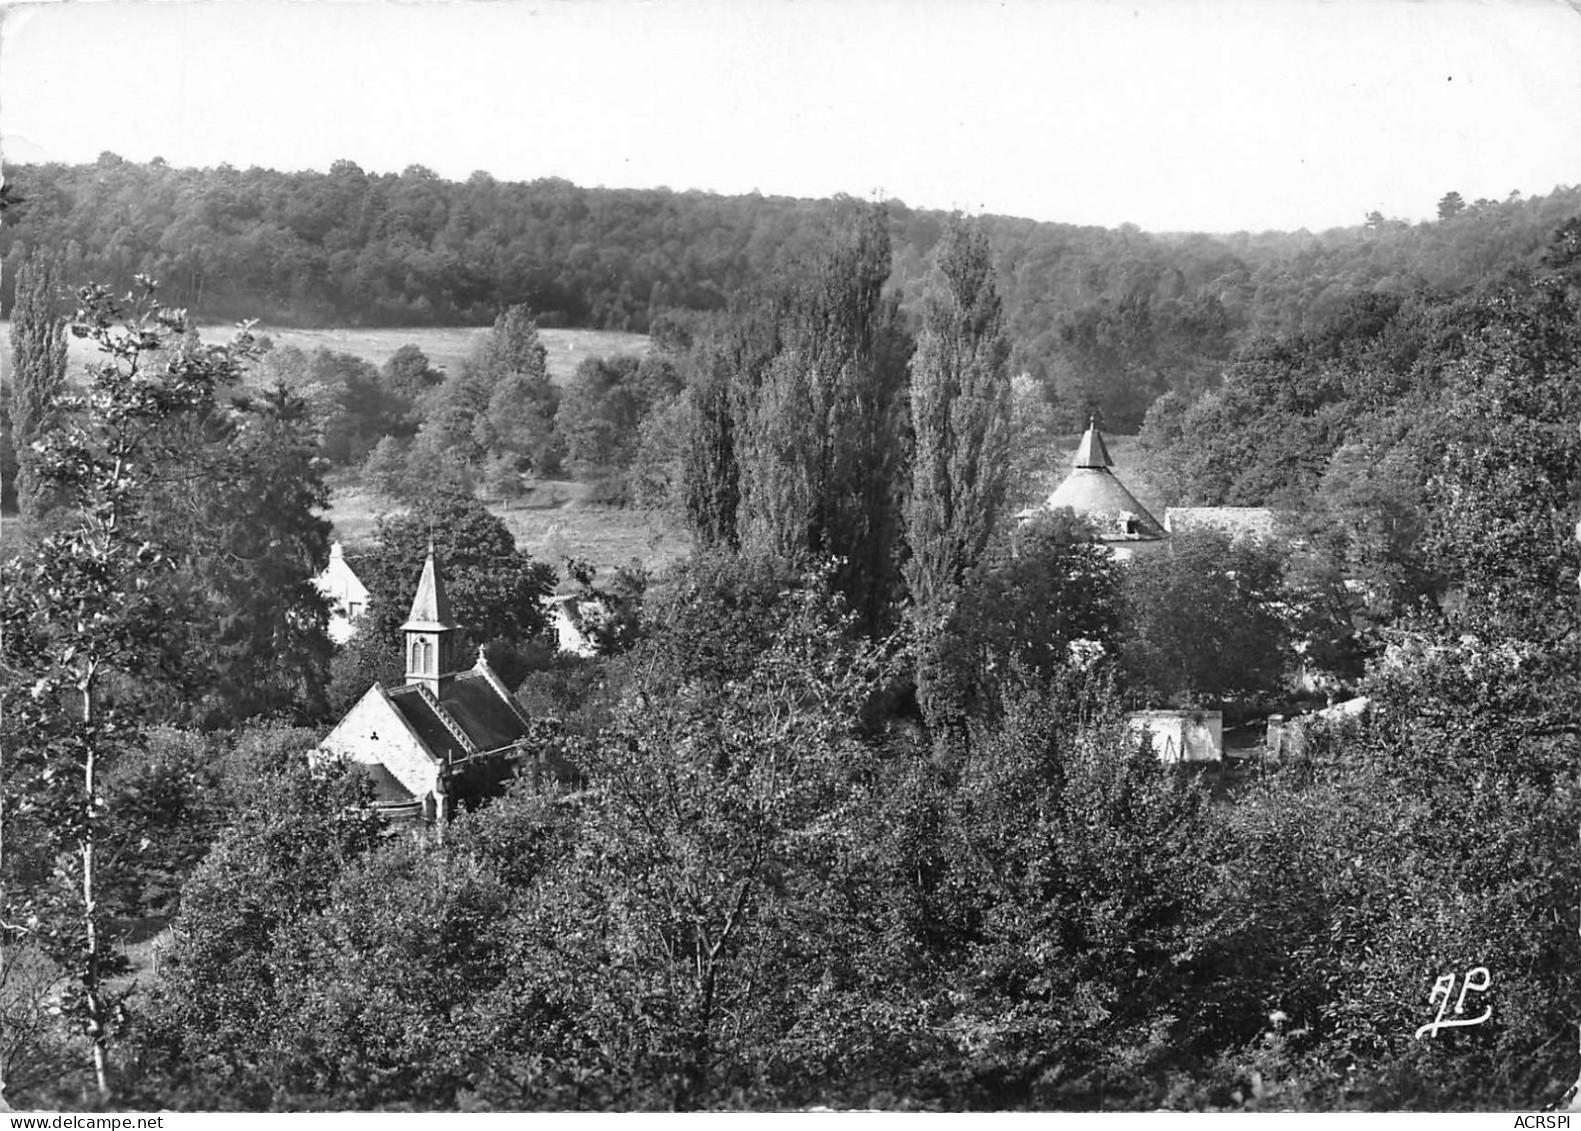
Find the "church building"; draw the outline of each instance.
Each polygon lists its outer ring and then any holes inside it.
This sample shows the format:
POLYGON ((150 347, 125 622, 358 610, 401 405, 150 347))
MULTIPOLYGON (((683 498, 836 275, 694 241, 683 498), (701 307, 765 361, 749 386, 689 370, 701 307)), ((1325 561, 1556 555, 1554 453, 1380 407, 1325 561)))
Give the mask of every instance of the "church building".
POLYGON ((373 685, 320 744, 316 757, 346 759, 371 776, 379 809, 386 817, 437 820, 447 818, 458 804, 467 804, 497 789, 514 771, 526 750, 531 723, 489 664, 481 648, 472 667, 459 671, 454 640, 457 632, 431 543, 410 613, 402 629, 406 673, 404 684, 391 688, 373 685))

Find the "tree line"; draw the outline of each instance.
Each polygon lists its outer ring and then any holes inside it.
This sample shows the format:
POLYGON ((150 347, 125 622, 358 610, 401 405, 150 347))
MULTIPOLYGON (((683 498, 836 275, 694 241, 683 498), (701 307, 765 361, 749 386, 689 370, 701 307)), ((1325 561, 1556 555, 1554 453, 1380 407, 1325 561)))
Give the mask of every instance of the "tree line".
MULTIPOLYGON (((836 203, 654 190, 584 189, 563 181, 501 182, 482 172, 452 183, 419 166, 377 175, 342 160, 326 173, 136 164, 107 153, 92 165, 21 165, 9 169, 27 224, 0 231, 0 309, 10 309, 15 271, 30 246, 64 255, 66 277, 100 279, 119 292, 138 273, 161 279, 168 301, 211 319, 257 318, 289 325, 488 325, 508 306, 527 305, 541 324, 646 331, 666 311, 722 312, 733 294, 810 253, 836 203)), ((1099 410, 1110 427, 1130 432, 1160 392, 1199 392, 1234 351, 1259 335, 1293 333, 1326 321, 1359 294, 1463 291, 1505 263, 1535 257, 1547 233, 1578 205, 1577 189, 1560 187, 1546 196, 1466 203, 1440 212, 1440 221, 1412 225, 1375 214, 1356 226, 1319 233, 1147 234, 1128 224, 1116 230, 985 216, 1013 347, 1012 368, 1034 374, 1071 429, 1099 410)), ((924 281, 948 217, 892 202, 889 211, 897 287, 908 316, 920 316, 924 281)))

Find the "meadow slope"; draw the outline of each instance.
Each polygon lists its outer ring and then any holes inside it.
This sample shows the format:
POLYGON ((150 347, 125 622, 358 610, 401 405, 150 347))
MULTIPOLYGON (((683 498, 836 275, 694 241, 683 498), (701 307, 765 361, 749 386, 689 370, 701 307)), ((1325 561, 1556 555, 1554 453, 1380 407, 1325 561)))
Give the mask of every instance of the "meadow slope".
MULTIPOLYGON (((477 341, 489 332, 488 327, 439 327, 302 329, 259 325, 253 328, 255 334, 268 337, 276 346, 294 346, 308 352, 320 347, 353 355, 379 367, 403 345, 416 344, 437 368, 458 368, 477 341)), ((643 356, 650 345, 646 335, 609 331, 569 329, 541 329, 540 335, 546 350, 550 376, 556 383, 565 384, 585 358, 618 355, 643 356)), ((90 341, 68 338, 68 361, 71 374, 81 374, 97 354, 90 341)), ((9 381, 11 344, 8 321, 0 320, 0 371, 9 381)), ((205 341, 224 342, 234 336, 234 325, 203 325, 199 330, 205 341)))

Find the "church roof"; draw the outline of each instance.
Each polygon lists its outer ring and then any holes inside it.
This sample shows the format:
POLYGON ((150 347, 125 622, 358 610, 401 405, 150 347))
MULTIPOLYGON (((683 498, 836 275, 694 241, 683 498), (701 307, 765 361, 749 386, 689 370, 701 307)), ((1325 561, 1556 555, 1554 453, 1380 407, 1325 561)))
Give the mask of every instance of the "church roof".
POLYGON ((414 683, 385 691, 388 698, 409 725, 429 755, 439 762, 459 760, 472 754, 504 749, 527 735, 528 724, 480 661, 480 667, 458 674, 445 685, 437 700, 414 683))
POLYGON ((1094 420, 1090 419, 1088 427, 1082 437, 1072 463, 1075 468, 1109 468, 1114 465, 1094 420))
POLYGON ((421 685, 412 684, 387 690, 386 695, 391 703, 410 727, 429 757, 439 762, 457 761, 468 756, 472 753, 458 735, 454 733, 432 699, 423 695, 421 685))
POLYGON ((476 670, 459 675, 448 685, 440 701, 480 751, 487 751, 502 748, 524 737, 527 731, 525 722, 502 692, 492 684, 484 672, 476 670))
POLYGON ((436 565, 434 547, 430 541, 427 557, 407 622, 401 626, 402 630, 431 631, 454 628, 450 607, 440 574, 436 565))

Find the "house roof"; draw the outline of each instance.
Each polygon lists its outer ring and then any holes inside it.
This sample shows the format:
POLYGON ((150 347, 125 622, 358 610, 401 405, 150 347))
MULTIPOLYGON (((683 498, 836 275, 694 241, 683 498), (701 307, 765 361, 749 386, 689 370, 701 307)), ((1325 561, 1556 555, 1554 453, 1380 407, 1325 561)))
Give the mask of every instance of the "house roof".
POLYGON ((315 586, 332 601, 366 603, 370 600, 368 591, 346 560, 341 543, 332 542, 329 560, 325 570, 314 579, 315 586))
POLYGON ((455 628, 449 603, 436 563, 434 547, 430 541, 427 557, 407 622, 401 626, 402 630, 433 631, 455 628))
POLYGON ((1042 511, 1068 508, 1091 521, 1103 541, 1154 541, 1166 537, 1165 529, 1111 472, 1113 461, 1095 421, 1090 421, 1074 457, 1072 470, 1041 507, 1022 512, 1018 517, 1027 519, 1042 511))
POLYGON ((1048 510, 1068 508, 1093 521, 1103 539, 1157 540, 1166 536, 1164 528, 1106 467, 1077 466, 1048 498, 1041 509, 1048 510), (1132 520, 1127 529, 1126 517, 1132 520))
POLYGON ((1247 538, 1266 541, 1277 537, 1278 513, 1270 508, 1254 507, 1171 507, 1165 511, 1165 527, 1171 534, 1204 530, 1213 530, 1227 534, 1236 539, 1247 538))

